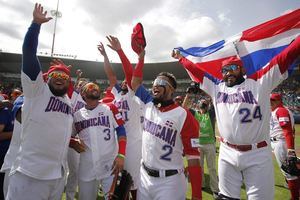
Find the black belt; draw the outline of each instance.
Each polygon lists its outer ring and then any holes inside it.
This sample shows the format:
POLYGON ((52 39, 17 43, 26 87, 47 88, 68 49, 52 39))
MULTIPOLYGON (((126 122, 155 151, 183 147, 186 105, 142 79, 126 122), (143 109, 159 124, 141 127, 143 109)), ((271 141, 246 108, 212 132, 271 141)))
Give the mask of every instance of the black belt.
MULTIPOLYGON (((158 170, 151 169, 147 167, 143 162, 142 165, 145 170, 149 176, 156 177, 160 177, 160 174, 158 170)), ((165 176, 166 177, 174 175, 178 173, 178 170, 164 170, 165 176)))

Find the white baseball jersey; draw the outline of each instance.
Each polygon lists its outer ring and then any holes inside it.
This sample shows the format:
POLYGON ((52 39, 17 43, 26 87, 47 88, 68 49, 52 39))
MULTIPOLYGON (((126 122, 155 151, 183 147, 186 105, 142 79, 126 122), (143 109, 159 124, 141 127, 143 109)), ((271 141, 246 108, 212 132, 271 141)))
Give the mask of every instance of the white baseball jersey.
POLYGON ((86 150, 80 154, 79 171, 79 179, 85 181, 98 180, 110 176, 113 162, 117 155, 118 150, 118 146, 117 139, 115 131, 116 128, 123 123, 121 114, 117 112, 117 108, 113 109, 114 105, 99 104, 97 107, 92 110, 89 110, 84 107, 77 111, 74 115, 74 126, 80 138, 84 142, 86 146, 86 150))
POLYGON ((4 162, 1 168, 2 173, 3 172, 6 170, 10 170, 12 165, 16 158, 17 154, 18 153, 21 141, 21 133, 22 127, 20 123, 15 118, 14 123, 14 127, 12 137, 9 148, 5 156, 4 162))
POLYGON ((37 179, 46 180, 61 178, 62 176, 62 168, 66 170, 66 157, 73 124, 72 110, 69 97, 65 95, 61 97, 54 96, 51 92, 48 85, 43 81, 42 72, 39 73, 35 81, 32 80, 22 71, 21 76, 22 85, 25 98, 22 113, 22 123, 23 127, 21 137, 21 147, 22 151, 19 151, 16 161, 12 168, 12 173, 16 170, 26 175, 37 179))
POLYGON ((273 66, 270 70, 265 73, 260 79, 256 80, 248 78, 242 83, 240 85, 236 85, 232 87, 227 87, 224 82, 218 82, 206 73, 200 88, 206 91, 212 98, 215 109, 218 127, 221 136, 230 143, 235 144, 254 144, 268 139, 270 115, 270 101, 269 96, 272 90, 283 80, 287 77, 287 73, 282 74, 277 66, 273 66))
POLYGON ((278 139, 284 139, 283 130, 281 126, 279 125, 286 123, 290 123, 292 127, 291 126, 291 130, 293 130, 294 124, 294 120, 293 115, 291 111, 285 107, 278 107, 273 111, 271 112, 270 129, 270 136, 271 138, 275 137, 278 139), (284 109, 288 111, 288 115, 282 113, 280 109, 284 109))
POLYGON ((192 147, 192 140, 198 140, 198 136, 199 128, 198 123, 192 115, 192 114, 180 106, 172 104, 165 110, 158 109, 152 102, 152 98, 148 91, 141 85, 136 92, 136 96, 139 98, 139 102, 143 107, 144 118, 143 125, 142 150, 142 159, 145 165, 153 169, 160 169, 164 170, 171 169, 177 169, 179 170, 183 168, 183 154, 188 155, 194 155, 199 157, 199 153, 197 149, 192 147))
POLYGON ((80 92, 78 92, 74 90, 72 94, 71 101, 71 105, 73 113, 74 113, 78 110, 85 106, 86 104, 81 95, 80 92))
POLYGON ((122 116, 123 121, 125 122, 124 126, 126 130, 127 141, 126 148, 133 148, 137 150, 141 150, 142 131, 141 122, 142 109, 139 104, 135 101, 132 99, 136 98, 133 91, 128 87, 128 92, 124 95, 121 94, 120 85, 115 85, 117 86, 113 87, 112 92, 115 97, 115 98, 114 102, 113 102, 118 109, 122 116))

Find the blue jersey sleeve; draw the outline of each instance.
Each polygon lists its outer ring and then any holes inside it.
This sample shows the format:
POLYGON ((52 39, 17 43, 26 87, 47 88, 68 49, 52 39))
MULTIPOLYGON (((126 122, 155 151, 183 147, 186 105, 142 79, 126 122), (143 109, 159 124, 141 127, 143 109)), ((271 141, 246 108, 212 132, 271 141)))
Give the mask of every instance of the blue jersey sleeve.
POLYGON ((27 32, 25 36, 23 45, 22 50, 23 54, 22 59, 22 70, 30 79, 34 81, 37 77, 41 70, 41 67, 38 59, 36 55, 38 43, 38 39, 40 28, 41 25, 34 23, 32 23, 27 32))
POLYGON ((118 137, 125 136, 126 138, 126 131, 124 126, 122 125, 118 126, 116 129, 116 133, 118 137))
POLYGON ((152 101, 153 99, 149 91, 142 85, 140 85, 136 91, 135 94, 144 104, 146 104, 152 101))

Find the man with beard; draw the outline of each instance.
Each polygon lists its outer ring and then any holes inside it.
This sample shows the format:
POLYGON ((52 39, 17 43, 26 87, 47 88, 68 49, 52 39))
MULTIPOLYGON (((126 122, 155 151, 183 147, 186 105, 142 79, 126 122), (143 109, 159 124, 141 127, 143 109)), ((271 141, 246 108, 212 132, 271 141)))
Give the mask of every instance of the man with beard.
MULTIPOLYGON (((73 149, 74 148, 70 148, 69 147, 67 156, 68 168, 68 174, 66 184, 65 186, 66 200, 74 200, 77 189, 78 183, 78 176, 79 160, 80 154, 73 149)), ((81 92, 84 85, 87 84, 87 80, 81 78, 82 73, 81 69, 76 71, 77 79, 75 84, 75 88, 72 94, 71 101, 72 112, 74 113, 78 110, 85 106, 85 102, 82 97, 81 92)), ((71 143, 77 140, 78 142, 78 137, 74 135, 72 135, 72 141, 71 143)))
POLYGON ((69 97, 66 94, 68 90, 70 82, 70 72, 68 68, 62 64, 51 66, 47 72, 48 80, 44 82, 39 61, 36 55, 38 42, 38 38, 41 24, 48 22, 51 18, 46 16, 48 13, 43 11, 43 7, 39 4, 35 4, 33 15, 33 21, 26 34, 23 45, 23 53, 21 77, 23 92, 25 98, 23 107, 22 122, 22 129, 20 149, 15 162, 12 167, 10 182, 6 199, 22 200, 20 199, 60 199, 64 188, 64 181, 66 166, 66 159, 72 128, 73 120, 69 97))
POLYGON ((192 189, 192 200, 202 199, 201 184, 201 172, 199 152, 197 146, 198 141, 199 125, 191 113, 180 106, 173 101, 173 96, 177 86, 176 78, 173 74, 166 72, 159 73, 153 83, 152 90, 152 94, 142 86, 143 66, 139 66, 134 71, 132 81, 132 86, 136 96, 135 100, 143 107, 142 142, 142 165, 140 169, 140 184, 138 188, 138 199, 149 200, 154 199, 159 200, 172 199, 181 200, 186 198, 186 193, 187 185, 184 172, 183 154, 187 159, 189 176, 191 181, 192 189))
POLYGON ((86 105, 74 114, 74 127, 85 147, 84 151, 80 151, 80 157, 78 177, 79 187, 79 199, 86 200, 96 200, 99 183, 102 185, 104 193, 107 194, 110 188, 115 174, 123 169, 126 149, 126 132, 123 123, 122 117, 117 108, 112 104, 99 103, 100 97, 100 87, 94 83, 87 83, 82 89, 82 96, 86 104, 86 105))
MULTIPOLYGON (((113 103, 116 105, 120 112, 125 123, 124 127, 125 127, 127 135, 127 141, 126 150, 127 154, 124 167, 131 175, 133 179, 133 185, 131 188, 131 195, 134 200, 136 199, 136 194, 139 178, 139 173, 141 156, 142 134, 141 126, 140 122, 141 114, 140 106, 133 100, 134 94, 131 88, 132 71, 132 67, 130 63, 122 49, 118 38, 111 36, 106 37, 109 41, 109 47, 118 53, 121 60, 125 76, 125 80, 119 85, 115 74, 110 64, 104 47, 102 43, 98 44, 98 49, 104 58, 104 69, 109 80, 112 94, 114 95, 114 99, 113 103)), ((144 64, 144 53, 140 53, 138 62, 137 66, 144 64)))
POLYGON ((240 190, 244 181, 246 188, 246 192, 249 200, 257 199, 274 200, 274 178, 271 148, 269 148, 270 112, 270 103, 269 96, 272 90, 278 86, 288 75, 287 68, 299 57, 300 51, 300 37, 297 37, 289 46, 276 56, 260 70, 254 74, 246 78, 242 60, 237 57, 232 57, 223 61, 221 70, 223 77, 223 81, 219 81, 207 73, 202 71, 193 63, 184 57, 176 50, 172 51, 172 56, 180 62, 192 75, 200 80, 200 87, 211 96, 215 109, 221 143, 218 165, 220 196, 224 199, 240 199, 240 190))

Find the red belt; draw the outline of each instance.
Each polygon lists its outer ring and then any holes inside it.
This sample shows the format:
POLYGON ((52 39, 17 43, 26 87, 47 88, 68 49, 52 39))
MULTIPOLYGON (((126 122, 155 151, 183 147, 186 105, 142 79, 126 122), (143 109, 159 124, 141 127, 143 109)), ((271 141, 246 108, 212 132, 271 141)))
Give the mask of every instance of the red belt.
MULTIPOLYGON (((241 145, 233 144, 229 143, 226 141, 221 137, 220 136, 220 141, 227 145, 228 146, 239 151, 248 151, 253 149, 253 145, 245 145, 241 145)), ((256 145, 256 148, 261 148, 267 146, 267 142, 265 141, 260 142, 255 144, 254 145, 256 145)))

